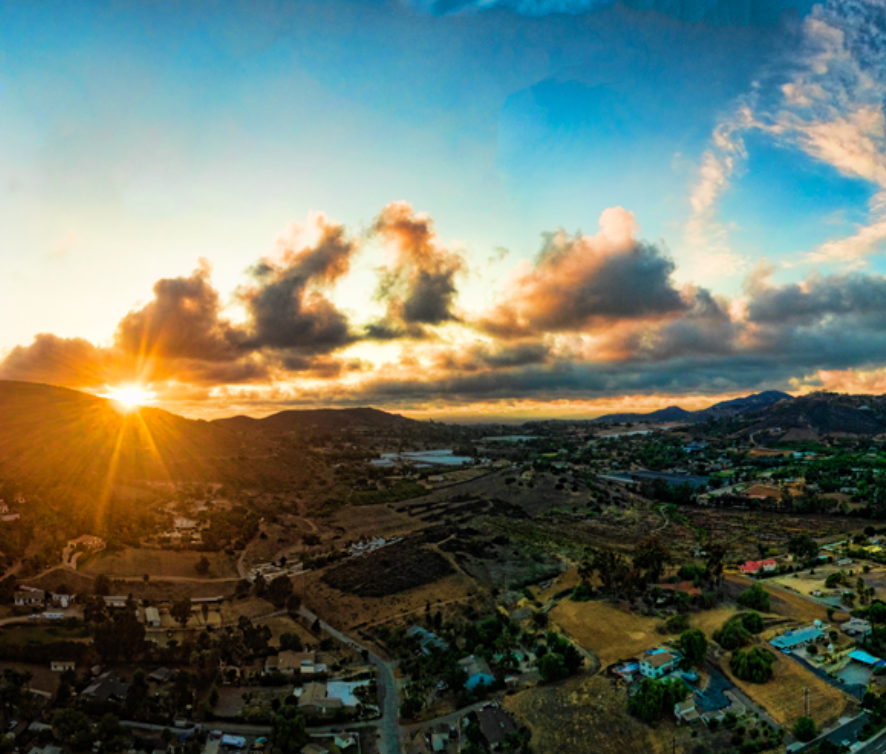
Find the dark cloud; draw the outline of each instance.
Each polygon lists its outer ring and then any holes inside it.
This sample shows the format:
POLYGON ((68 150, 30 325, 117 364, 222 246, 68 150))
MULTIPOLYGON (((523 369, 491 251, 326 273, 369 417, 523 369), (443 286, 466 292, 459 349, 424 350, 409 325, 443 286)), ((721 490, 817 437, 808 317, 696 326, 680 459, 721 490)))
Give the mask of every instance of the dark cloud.
POLYGON ((393 202, 384 208, 373 224, 372 234, 380 238, 393 261, 381 270, 377 299, 387 304, 387 313, 381 321, 371 323, 366 330, 368 338, 389 339, 396 337, 423 338, 427 333, 425 328, 459 320, 454 308, 457 292, 456 277, 467 268, 462 254, 445 247, 437 237, 431 217, 417 212, 406 202, 393 202))
POLYGON ((215 362, 236 360, 245 353, 244 334, 220 316, 221 306, 218 293, 210 282, 210 267, 205 259, 189 278, 160 279, 154 286, 154 299, 141 309, 129 313, 119 322, 115 339, 121 349, 144 358, 173 359, 181 358, 215 362))
POLYGON ((348 272, 356 244, 347 238, 343 227, 329 222, 322 216, 316 216, 313 229, 320 237, 312 244, 304 241, 305 229, 296 227, 290 237, 282 243, 281 252, 276 259, 265 258, 251 270, 256 284, 240 290, 240 297, 246 305, 251 317, 251 331, 247 343, 251 349, 290 350, 296 355, 328 353, 355 341, 357 337, 351 330, 347 317, 325 295, 324 290, 348 272))
POLYGON ((518 269, 508 282, 497 305, 480 320, 479 326, 491 334, 504 338, 555 332, 585 332, 624 320, 652 320, 681 315, 693 306, 673 285, 671 278, 675 264, 655 246, 635 240, 633 215, 620 208, 605 210, 601 218, 601 231, 595 236, 571 236, 562 231, 547 235, 541 252, 534 266, 518 269))

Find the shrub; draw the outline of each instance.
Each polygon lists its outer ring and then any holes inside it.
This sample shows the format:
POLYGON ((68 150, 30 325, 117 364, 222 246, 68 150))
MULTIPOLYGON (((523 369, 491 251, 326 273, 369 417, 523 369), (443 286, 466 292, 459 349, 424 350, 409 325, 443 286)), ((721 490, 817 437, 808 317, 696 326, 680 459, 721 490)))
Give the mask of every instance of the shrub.
POLYGON ((738 649, 749 643, 751 636, 749 631, 745 628, 741 619, 733 618, 725 623, 724 626, 713 634, 713 639, 724 649, 730 651, 738 649))
POLYGON ((760 647, 753 647, 748 651, 738 650, 734 653, 730 662, 730 668, 737 678, 749 682, 761 684, 765 683, 771 679, 773 675, 772 665, 774 661, 773 655, 760 647))
POLYGON ((764 630, 765 626, 762 618, 757 612, 752 612, 741 616, 741 622, 743 627, 752 634, 759 634, 764 630))
POLYGON ((665 713, 670 713, 675 705, 687 697, 688 689, 684 684, 678 681, 658 681, 646 678, 642 682, 639 690, 628 700, 628 711, 648 724, 653 724, 659 721, 665 713))
POLYGON ((798 719, 793 728, 793 734, 796 739, 802 742, 808 742, 815 738, 817 730, 816 725, 813 719, 809 717, 803 716, 798 719))
POLYGON ((754 584, 753 586, 739 595, 736 601, 741 605, 749 609, 764 612, 769 612, 770 608, 770 601, 769 594, 764 590, 760 584, 754 584))

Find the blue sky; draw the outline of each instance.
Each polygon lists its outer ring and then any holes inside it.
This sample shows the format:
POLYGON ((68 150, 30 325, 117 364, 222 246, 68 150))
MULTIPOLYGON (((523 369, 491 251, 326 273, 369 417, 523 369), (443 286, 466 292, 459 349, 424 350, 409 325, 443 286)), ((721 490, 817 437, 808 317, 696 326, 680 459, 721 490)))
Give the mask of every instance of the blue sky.
MULTIPOLYGON (((476 323, 500 321, 504 306, 522 300, 520 337, 546 343, 544 388, 497 392, 493 400, 585 401, 698 395, 698 380, 682 391, 669 380, 659 388, 639 378, 636 351, 623 366, 642 386, 622 396, 609 387, 559 390, 552 369, 610 369, 613 349, 601 346, 604 330, 637 340, 612 319, 541 332, 514 285, 538 286, 523 274, 543 257, 544 236, 563 228, 572 238, 594 237, 603 212, 617 206, 634 215, 630 243, 648 242, 674 263, 668 279, 677 290, 690 283, 711 293, 739 330, 762 285, 780 287, 859 274, 874 285, 881 275, 886 187, 881 117, 885 87, 876 73, 886 41, 864 34, 883 3, 747 2, 703 0, 674 9, 667 2, 451 2, 317 2, 45 3, 10 2, 0 5, 0 263, 1 353, 24 353, 41 333, 115 349, 121 317, 151 304, 157 280, 185 278, 206 258, 223 319, 254 328, 245 291, 255 262, 278 249, 289 228, 319 211, 356 241, 346 275, 312 283, 346 316, 354 333, 394 314, 378 279, 395 272, 396 242, 371 230, 385 207, 399 201, 432 218, 436 248, 460 257, 447 268, 458 285, 449 316, 401 338, 356 336, 323 356, 354 367, 370 387, 416 358, 478 343, 499 351, 506 345, 476 323)), ((253 351, 270 369, 247 392, 264 406, 275 400, 375 399, 351 377, 328 381, 281 366, 280 355, 253 351)), ((794 370, 716 386, 717 391, 820 385, 822 372, 873 375, 879 367, 861 358, 817 365, 798 357, 794 370)), ((181 388, 186 379, 167 368, 164 379, 198 403, 235 389, 224 382, 181 388)), ((438 402, 455 375, 448 373, 408 403, 438 402)), ((399 260, 403 286, 412 285, 422 269, 399 260)), ((53 375, 6 364, 10 376, 53 375)), ((644 320, 659 339, 663 323, 644 320)))

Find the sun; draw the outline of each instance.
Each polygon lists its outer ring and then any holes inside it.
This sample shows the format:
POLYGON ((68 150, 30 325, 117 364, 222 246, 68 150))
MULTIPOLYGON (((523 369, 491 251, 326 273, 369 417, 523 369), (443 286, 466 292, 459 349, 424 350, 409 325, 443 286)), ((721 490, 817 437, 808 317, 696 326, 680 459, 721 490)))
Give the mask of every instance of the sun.
POLYGON ((152 402, 155 397, 155 393, 146 390, 138 386, 130 385, 126 385, 109 389, 102 397, 112 400, 119 404, 127 410, 133 410, 138 407, 152 402))

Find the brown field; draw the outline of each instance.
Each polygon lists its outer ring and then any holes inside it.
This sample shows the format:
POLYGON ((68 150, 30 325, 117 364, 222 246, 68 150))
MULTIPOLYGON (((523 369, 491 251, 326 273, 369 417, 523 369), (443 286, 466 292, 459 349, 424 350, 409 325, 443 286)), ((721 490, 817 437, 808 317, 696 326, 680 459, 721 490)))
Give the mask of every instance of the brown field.
POLYGON ((316 637, 302 625, 288 616, 275 616, 263 619, 258 622, 269 627, 272 633, 271 643, 279 645, 280 636, 285 633, 295 634, 299 636, 303 643, 308 644, 315 644, 317 641, 316 637))
POLYGON ((105 574, 112 578, 142 577, 146 573, 159 580, 180 578, 198 580, 203 578, 196 572, 195 565, 204 554, 210 562, 210 570, 205 579, 213 579, 238 578, 235 561, 222 554, 215 553, 201 553, 190 551, 178 551, 129 548, 118 552, 102 556, 90 561, 82 571, 88 575, 105 574))
POLYGON ((672 750, 672 737, 676 735, 678 751, 692 751, 689 725, 678 729, 668 721, 652 729, 628 714, 625 695, 603 677, 582 675, 559 684, 535 687, 505 698, 503 704, 515 717, 520 725, 526 725, 532 732, 532 751, 538 754, 622 754, 628 752, 642 752, 646 754, 669 754, 672 750))
POLYGON ((809 688, 810 713, 819 728, 832 723, 845 714, 855 714, 857 705, 847 696, 801 666, 799 661, 775 653, 776 661, 773 666, 774 678, 765 684, 746 683, 733 677, 728 666, 728 656, 722 662, 722 670, 748 697, 765 709, 776 722, 791 727, 799 717, 804 716, 804 688, 809 688))
POLYGON ((561 591, 568 589, 572 589, 579 584, 580 580, 577 569, 569 569, 553 580, 550 586, 542 591, 536 586, 529 587, 538 601, 543 605, 561 591))
MULTIPOLYGON (((799 595, 773 588, 764 581, 761 583, 770 596, 771 612, 799 622, 808 623, 817 619, 827 621, 827 608, 799 595)), ((724 578, 724 590, 734 596, 749 588, 754 583, 751 579, 735 574, 727 574, 724 578)), ((839 620, 842 614, 837 612, 834 620, 839 620)))
POLYGON ((619 660, 636 656, 640 653, 663 642, 667 638, 655 630, 662 620, 640 616, 607 603, 598 601, 578 603, 564 600, 550 612, 551 619, 566 634, 597 656, 604 667, 619 660))
POLYGON ((718 630, 731 618, 738 612, 738 608, 731 606, 721 606, 714 609, 697 613, 691 613, 688 615, 690 626, 702 630, 710 640, 713 633, 718 630))

